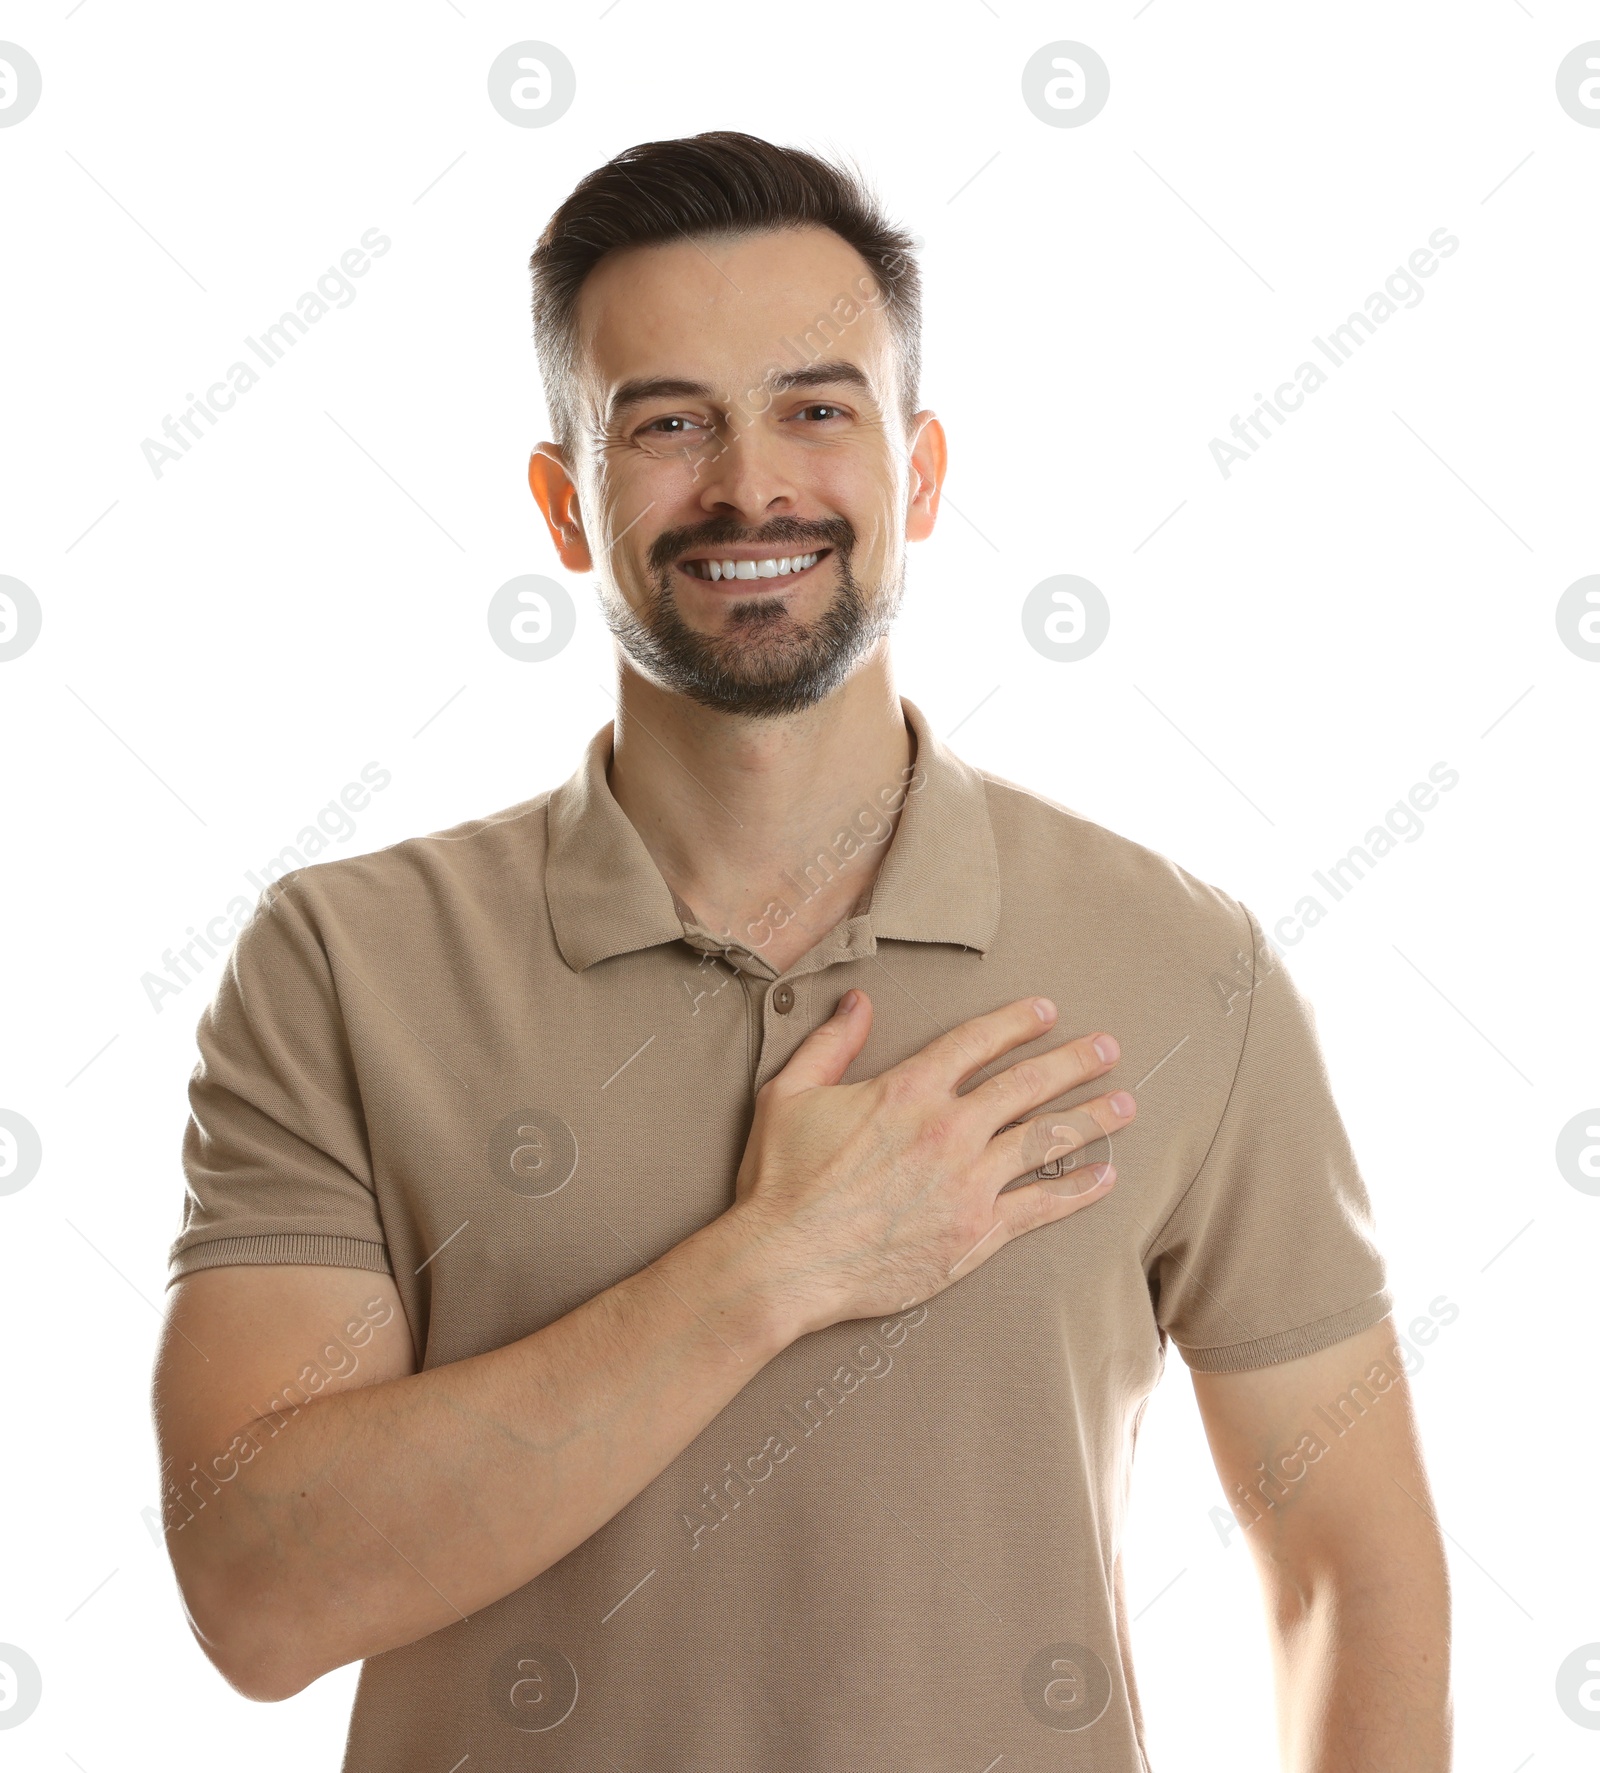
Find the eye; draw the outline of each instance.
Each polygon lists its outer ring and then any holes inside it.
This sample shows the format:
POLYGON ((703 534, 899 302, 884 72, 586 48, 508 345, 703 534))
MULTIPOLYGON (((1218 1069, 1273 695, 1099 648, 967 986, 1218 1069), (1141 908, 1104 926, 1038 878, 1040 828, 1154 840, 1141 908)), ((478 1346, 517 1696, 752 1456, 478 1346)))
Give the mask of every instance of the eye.
POLYGON ((800 409, 801 416, 809 418, 814 422, 824 422, 829 418, 846 416, 844 407, 829 403, 812 403, 800 409))
POLYGON ((687 436, 691 427, 695 425, 695 421, 684 415, 666 415, 639 428, 641 435, 650 434, 669 437, 680 437, 687 436))

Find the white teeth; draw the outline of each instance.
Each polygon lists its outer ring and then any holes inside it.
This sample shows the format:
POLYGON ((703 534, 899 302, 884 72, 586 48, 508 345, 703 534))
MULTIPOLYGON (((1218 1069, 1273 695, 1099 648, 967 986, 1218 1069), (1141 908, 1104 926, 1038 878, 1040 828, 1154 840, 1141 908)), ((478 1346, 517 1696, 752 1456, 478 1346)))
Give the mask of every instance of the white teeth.
POLYGON ((769 578, 802 572, 817 562, 821 555, 814 552, 798 556, 781 558, 771 557, 758 561, 704 560, 685 563, 686 567, 698 576, 711 580, 769 578))

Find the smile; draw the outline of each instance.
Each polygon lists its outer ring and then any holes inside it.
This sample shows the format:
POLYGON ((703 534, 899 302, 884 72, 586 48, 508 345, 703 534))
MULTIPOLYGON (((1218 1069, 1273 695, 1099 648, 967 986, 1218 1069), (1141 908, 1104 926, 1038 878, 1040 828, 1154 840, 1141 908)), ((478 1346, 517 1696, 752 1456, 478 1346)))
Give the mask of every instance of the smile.
POLYGON ((756 559, 732 559, 698 558, 681 561, 679 565, 684 571, 702 580, 715 581, 731 579, 749 580, 796 576, 810 569, 831 550, 824 549, 787 557, 768 557, 756 559))

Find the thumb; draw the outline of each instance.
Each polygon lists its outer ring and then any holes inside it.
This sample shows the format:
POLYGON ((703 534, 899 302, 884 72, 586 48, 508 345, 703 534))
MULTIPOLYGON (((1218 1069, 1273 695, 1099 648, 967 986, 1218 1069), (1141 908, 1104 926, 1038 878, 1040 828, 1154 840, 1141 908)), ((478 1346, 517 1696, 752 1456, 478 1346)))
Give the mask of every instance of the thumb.
POLYGON ((871 1000, 858 988, 845 993, 833 1016, 810 1033, 766 1087, 779 1095, 789 1095, 815 1087, 837 1084, 864 1046, 873 1022, 871 1000))

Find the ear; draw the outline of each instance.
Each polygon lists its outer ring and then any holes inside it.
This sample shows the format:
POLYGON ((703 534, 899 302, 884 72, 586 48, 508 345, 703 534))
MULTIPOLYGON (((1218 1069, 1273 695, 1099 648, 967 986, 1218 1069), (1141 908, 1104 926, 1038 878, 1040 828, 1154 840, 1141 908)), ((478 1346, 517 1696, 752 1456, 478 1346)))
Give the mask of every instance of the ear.
POLYGON ((930 409, 916 414, 912 422, 912 442, 909 456, 911 482, 905 532, 908 540, 919 541, 927 538, 934 528, 942 485, 947 465, 947 447, 942 425, 930 409))
POLYGON ((530 456, 528 471, 530 490, 543 515, 559 558, 568 570, 578 572, 589 571, 593 564, 591 552, 583 531, 577 491, 558 446, 549 442, 540 442, 530 456))

